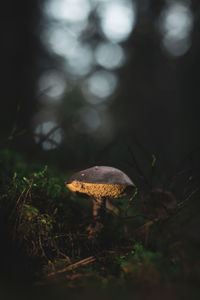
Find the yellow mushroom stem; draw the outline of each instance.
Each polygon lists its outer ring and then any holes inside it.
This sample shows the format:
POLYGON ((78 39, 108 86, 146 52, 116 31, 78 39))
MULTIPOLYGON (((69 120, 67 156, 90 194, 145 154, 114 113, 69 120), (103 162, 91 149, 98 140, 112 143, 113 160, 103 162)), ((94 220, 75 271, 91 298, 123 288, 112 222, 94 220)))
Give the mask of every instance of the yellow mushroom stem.
POLYGON ((93 217, 97 220, 102 221, 104 217, 106 208, 106 198, 103 198, 95 199, 94 198, 92 199, 93 203, 93 217))

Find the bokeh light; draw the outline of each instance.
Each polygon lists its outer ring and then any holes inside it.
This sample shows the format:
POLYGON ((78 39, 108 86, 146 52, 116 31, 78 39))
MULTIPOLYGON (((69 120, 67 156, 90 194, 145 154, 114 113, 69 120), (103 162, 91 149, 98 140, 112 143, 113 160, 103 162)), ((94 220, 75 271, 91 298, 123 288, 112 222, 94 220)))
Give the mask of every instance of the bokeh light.
POLYGON ((82 76, 86 75, 91 71, 93 64, 94 60, 93 59, 93 52, 90 46, 87 44, 84 45, 80 43, 78 43, 71 52, 69 57, 67 60, 67 64, 66 68, 67 72, 73 75, 82 76))
POLYGON ((71 22, 75 22, 84 21, 88 16, 91 10, 90 2, 87 0, 49 0, 46 5, 45 8, 47 14, 51 17, 55 19, 63 20, 71 22))
POLYGON ((65 57, 63 58, 68 58, 71 54, 71 53, 76 46, 78 42, 77 36, 75 35, 67 28, 63 25, 52 24, 47 28, 45 29, 41 38, 43 39, 47 49, 58 55, 65 57))
POLYGON ((38 92, 41 100, 47 102, 53 103, 58 102, 59 98, 60 99, 64 92, 66 88, 66 79, 61 74, 61 73, 54 70, 50 70, 43 73, 40 77, 38 83, 38 92))
POLYGON ((170 2, 164 10, 160 18, 159 22, 160 30, 163 36, 162 44, 164 48, 170 55, 175 56, 180 56, 186 53, 190 47, 191 44, 190 39, 190 35, 193 25, 193 16, 187 2, 170 2))
POLYGON ((95 53, 95 57, 98 64, 103 67, 107 69, 115 69, 120 67, 124 64, 125 58, 125 54, 123 49, 120 45, 107 42, 101 42, 97 47, 95 53))
POLYGON ((101 28, 103 33, 105 37, 111 41, 116 42, 122 42, 127 39, 130 34, 132 31, 135 24, 135 7, 132 3, 131 1, 124 1, 117 0, 113 1, 110 1, 102 3, 98 8, 98 14, 101 20, 101 28))
POLYGON ((191 45, 191 40, 189 38, 185 39, 177 39, 169 38, 166 36, 164 36, 163 39, 162 43, 164 47, 165 50, 171 55, 176 57, 184 55, 189 49, 191 45))
MULTIPOLYGON (((50 105, 54 109, 53 113, 49 104, 60 103, 66 101, 61 98, 65 95, 67 101, 68 90, 66 88, 66 81, 69 86, 81 91, 84 98, 82 103, 82 107, 77 109, 74 120, 73 127, 76 131, 88 135, 92 135, 98 131, 100 137, 106 137, 111 139, 113 130, 108 130, 109 120, 111 116, 108 111, 110 101, 106 101, 112 98, 117 90, 119 83, 118 77, 115 70, 120 68, 126 63, 126 55, 123 46, 119 44, 125 41, 130 35, 135 25, 136 19, 136 9, 135 2, 130 0, 96 0, 92 1, 86 0, 47 0, 43 6, 43 12, 47 22, 40 33, 40 37, 43 44, 51 55, 61 62, 60 67, 61 71, 44 71, 39 79, 38 86, 39 95, 41 93, 40 101, 44 105, 36 118, 36 128, 35 135, 44 134, 44 131, 53 126, 51 122, 56 122, 58 116, 59 106, 55 105, 50 105), (49 115, 53 114, 52 118, 48 116, 47 111, 51 111, 49 115), (93 16, 96 21, 92 20, 89 16, 93 16), (101 37, 97 39, 96 38, 100 33, 101 37)), ((42 147, 46 149, 54 149, 56 141, 52 147, 50 140, 42 142, 42 147)), ((38 143, 38 136, 34 139, 38 143)), ((56 131, 58 137, 60 132, 56 131)), ((57 136, 57 143, 59 139, 57 136)))
POLYGON ((83 76, 90 72, 94 61, 93 56, 93 52, 90 45, 88 43, 84 44, 78 41, 76 35, 71 32, 63 26, 53 26, 48 30, 44 34, 45 39, 51 51, 56 54, 62 56, 65 65, 66 65, 65 69, 67 73, 77 76, 83 76))
POLYGON ((42 148, 45 150, 52 150, 57 148, 61 142, 63 136, 61 128, 60 129, 58 125, 56 122, 50 121, 46 121, 48 122, 43 122, 37 125, 34 131, 34 138, 36 143, 41 143, 42 148))
POLYGON ((115 90, 118 82, 117 77, 114 73, 108 72, 109 71, 99 70, 101 71, 97 71, 90 76, 86 81, 86 84, 89 92, 93 95, 98 97, 100 102, 104 101, 104 99, 112 95, 112 94, 115 90))

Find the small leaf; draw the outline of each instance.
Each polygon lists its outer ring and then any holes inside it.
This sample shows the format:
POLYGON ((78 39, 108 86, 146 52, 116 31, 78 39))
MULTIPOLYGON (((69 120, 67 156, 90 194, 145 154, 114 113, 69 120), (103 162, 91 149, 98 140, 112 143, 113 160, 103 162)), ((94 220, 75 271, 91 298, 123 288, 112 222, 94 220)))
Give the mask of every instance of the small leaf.
POLYGON ((58 211, 58 207, 57 209, 56 207, 53 213, 53 215, 56 215, 58 211))
POLYGON ((156 163, 156 159, 157 160, 155 155, 153 153, 152 155, 152 169, 155 165, 156 163))
POLYGON ((23 177, 23 180, 28 183, 29 183, 29 179, 28 179, 25 177, 23 177))
POLYGON ((136 186, 134 193, 132 197, 135 198, 138 193, 138 188, 136 186))

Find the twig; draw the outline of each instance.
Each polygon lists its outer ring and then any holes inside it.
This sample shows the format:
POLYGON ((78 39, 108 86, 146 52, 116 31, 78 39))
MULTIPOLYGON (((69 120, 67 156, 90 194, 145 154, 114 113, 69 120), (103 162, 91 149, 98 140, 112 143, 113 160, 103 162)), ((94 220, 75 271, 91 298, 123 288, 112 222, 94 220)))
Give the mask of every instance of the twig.
POLYGON ((58 125, 57 125, 53 127, 47 134, 42 136, 39 142, 39 146, 40 145, 45 141, 48 140, 51 135, 58 129, 61 127, 58 125))
POLYGON ((191 193, 187 198, 178 204, 178 207, 181 208, 182 208, 184 204, 190 200, 193 195, 197 193, 200 189, 199 187, 197 188, 193 191, 191 193))
POLYGON ((20 201, 24 194, 26 190, 26 187, 22 192, 18 198, 17 202, 16 202, 15 206, 12 211, 9 218, 11 219, 17 208, 17 207, 20 202, 20 201))
POLYGON ((39 245, 42 252, 42 256, 44 257, 47 257, 44 250, 42 243, 41 236, 41 235, 39 232, 38 241, 39 245))
POLYGON ((149 182, 145 174, 142 170, 138 164, 134 154, 130 146, 128 145, 127 145, 129 153, 130 153, 132 161, 131 165, 132 163, 132 165, 137 171, 140 177, 147 186, 149 186, 149 182))
MULTIPOLYGON (((99 257, 100 254, 103 254, 102 255, 106 253, 112 255, 116 253, 116 251, 114 250, 108 250, 106 251, 101 252, 103 253, 98 254, 97 253, 95 258, 95 256, 91 256, 79 261, 64 268, 60 270, 49 273, 46 277, 46 280, 37 282, 35 284, 36 286, 40 286, 48 284, 48 283, 47 279, 51 278, 57 275, 62 274, 66 272, 71 271, 80 267, 85 266, 97 260, 97 256, 99 257)), ((128 246, 124 247, 120 247, 118 250, 122 249, 128 251, 132 250, 135 248, 132 246, 128 246)), ((65 278, 71 278, 71 276, 65 275, 65 278)), ((128 252, 124 255, 128 255, 130 253, 128 252)), ((74 279, 76 277, 75 275, 74 279)), ((90 276, 89 274, 88 276, 90 276)), ((79 277, 78 275, 77 277, 79 277)))
POLYGON ((51 273, 46 276, 48 277, 52 277, 59 274, 69 271, 70 271, 79 267, 82 266, 89 264, 95 261, 97 259, 93 256, 91 256, 89 257, 84 259, 68 266, 62 269, 51 273))
POLYGON ((34 133, 33 135, 34 137, 38 137, 40 139, 38 144, 40 145, 44 142, 48 142, 58 147, 60 144, 55 141, 49 137, 45 136, 42 134, 38 134, 34 133))

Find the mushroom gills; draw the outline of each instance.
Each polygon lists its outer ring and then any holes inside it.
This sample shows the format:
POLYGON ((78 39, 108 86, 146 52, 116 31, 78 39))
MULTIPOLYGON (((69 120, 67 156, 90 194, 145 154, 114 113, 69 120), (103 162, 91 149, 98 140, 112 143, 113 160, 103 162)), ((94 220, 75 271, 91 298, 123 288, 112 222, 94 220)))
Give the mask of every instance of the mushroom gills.
POLYGON ((116 198, 118 198, 126 195, 127 187, 128 186, 117 184, 92 183, 80 182, 75 180, 70 183, 66 184, 66 187, 73 192, 76 192, 94 197, 95 199, 99 199, 103 197, 116 198))

